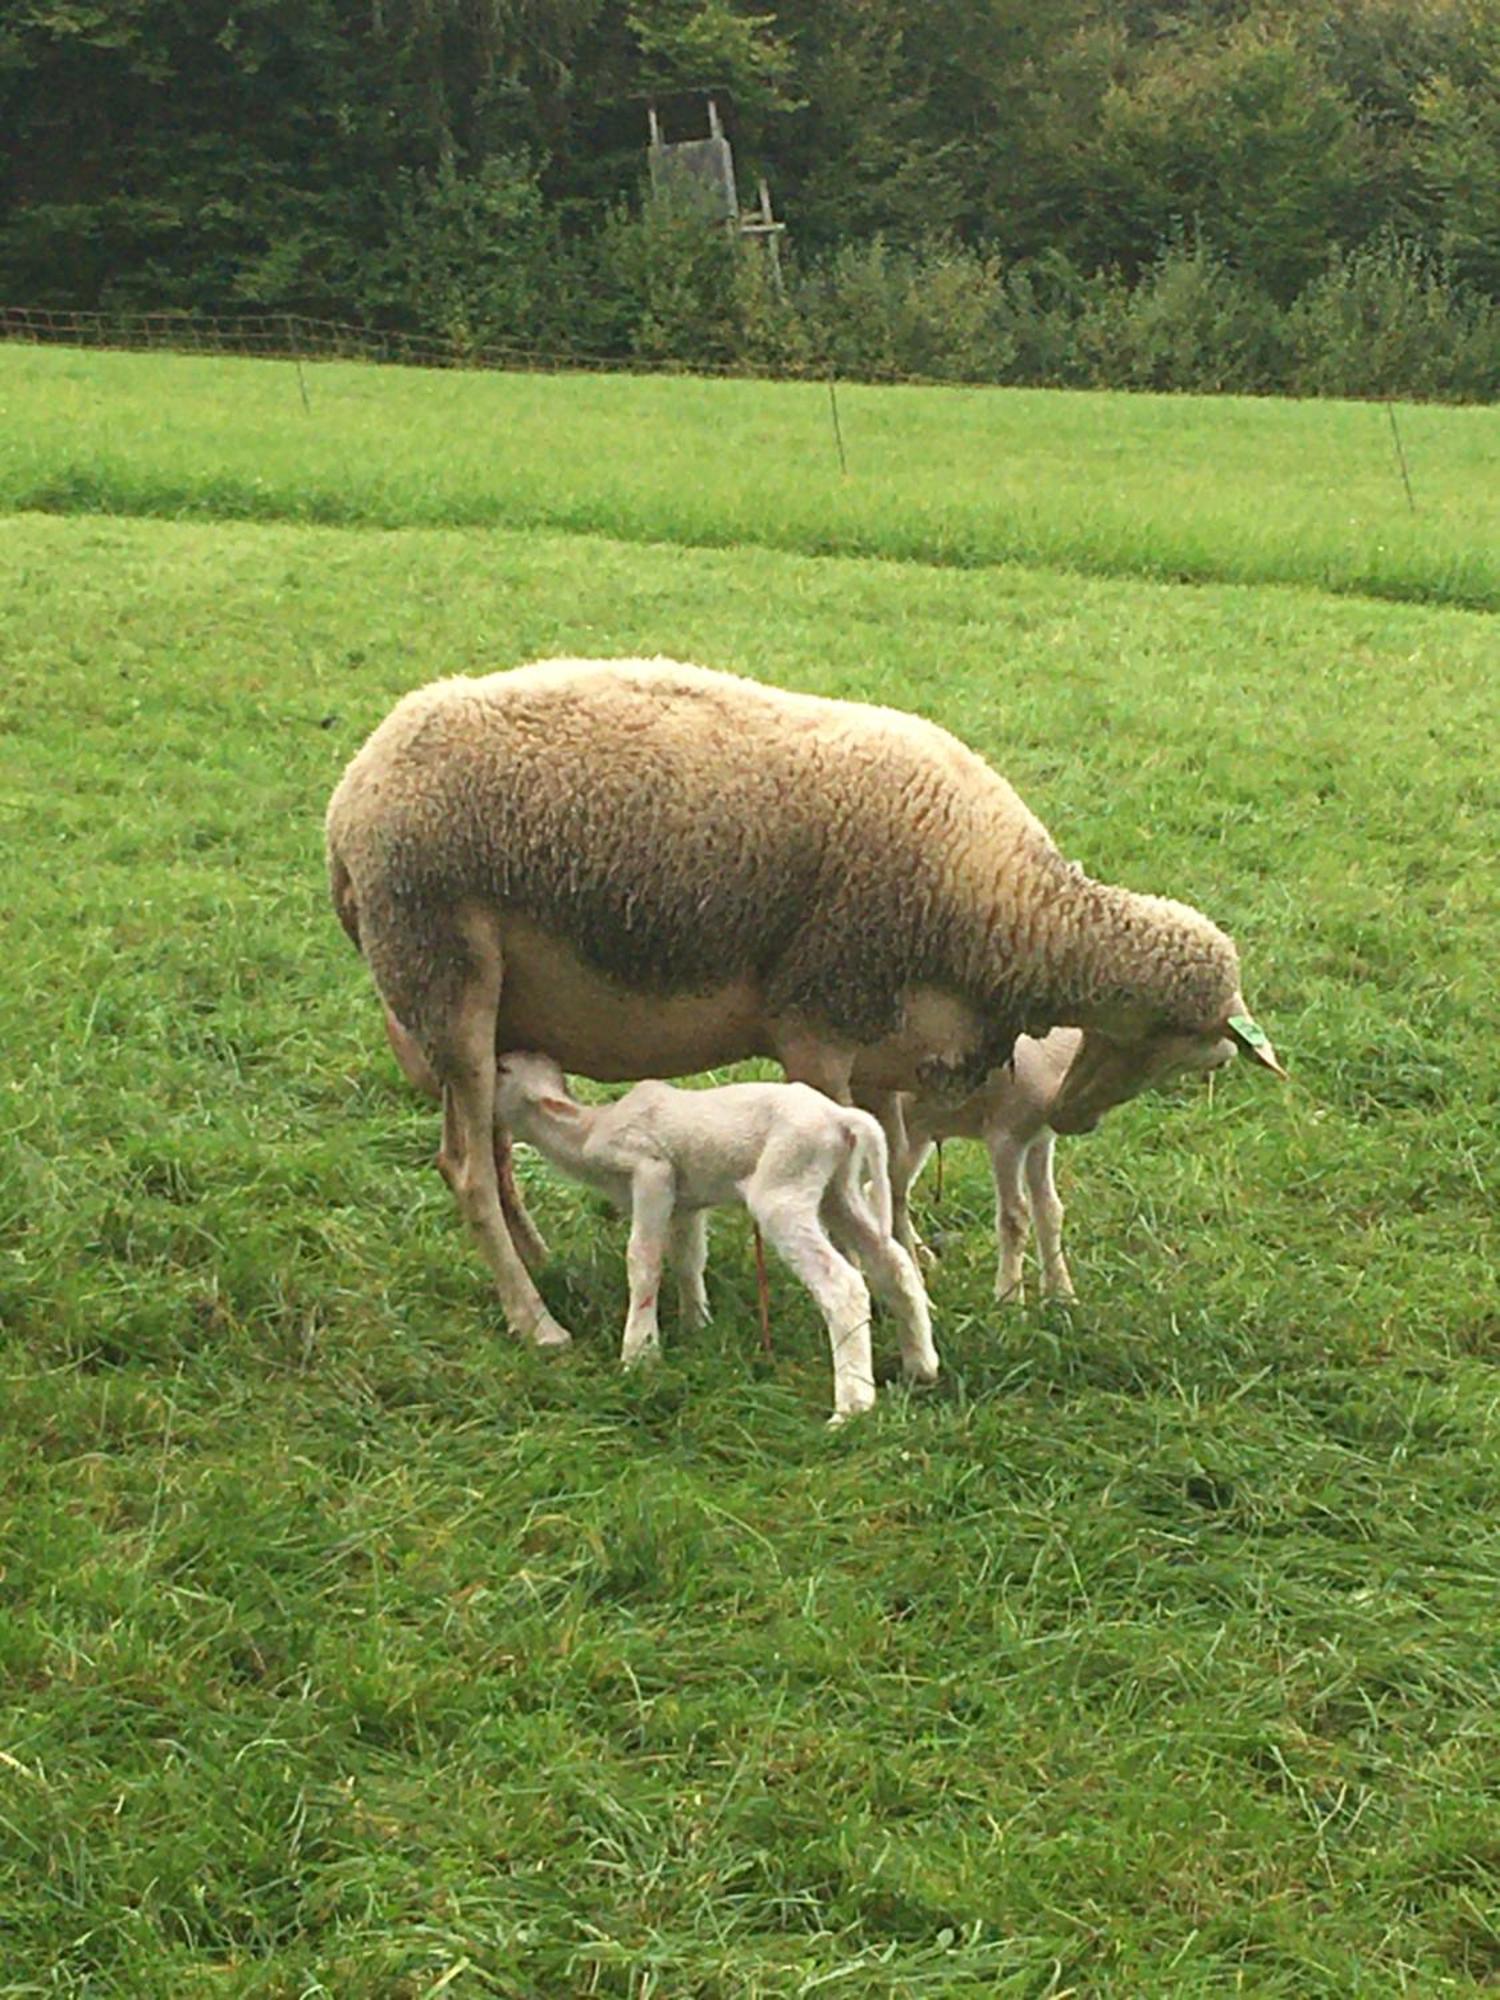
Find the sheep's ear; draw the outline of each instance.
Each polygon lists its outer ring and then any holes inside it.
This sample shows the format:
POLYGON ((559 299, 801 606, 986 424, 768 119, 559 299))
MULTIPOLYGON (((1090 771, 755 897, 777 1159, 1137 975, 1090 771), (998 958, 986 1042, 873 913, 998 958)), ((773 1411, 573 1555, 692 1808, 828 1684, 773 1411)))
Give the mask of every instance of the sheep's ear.
POLYGON ((1281 1078, 1286 1079, 1287 1073, 1279 1061, 1269 1038, 1251 1016, 1246 1013, 1238 1013, 1228 1017, 1225 1027, 1226 1032, 1243 1053, 1281 1078))
POLYGON ((537 1100, 538 1109, 552 1117, 565 1119, 577 1115, 582 1108, 572 1098, 549 1095, 537 1100))

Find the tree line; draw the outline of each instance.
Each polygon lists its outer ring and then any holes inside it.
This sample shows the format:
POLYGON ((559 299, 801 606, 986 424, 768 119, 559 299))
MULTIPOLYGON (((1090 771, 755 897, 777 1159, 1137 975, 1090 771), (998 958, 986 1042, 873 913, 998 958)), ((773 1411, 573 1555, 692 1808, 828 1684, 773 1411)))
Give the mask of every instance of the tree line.
POLYGON ((747 8, 725 0, 229 0, 9 0, 0 21, 0 302, 77 309, 285 310, 439 335, 462 345, 518 341, 555 351, 1022 381, 1466 396, 1500 394, 1500 0, 789 0, 747 8), (763 259, 645 196, 645 103, 705 83, 721 92, 744 190, 764 171, 790 232, 780 285, 763 259))

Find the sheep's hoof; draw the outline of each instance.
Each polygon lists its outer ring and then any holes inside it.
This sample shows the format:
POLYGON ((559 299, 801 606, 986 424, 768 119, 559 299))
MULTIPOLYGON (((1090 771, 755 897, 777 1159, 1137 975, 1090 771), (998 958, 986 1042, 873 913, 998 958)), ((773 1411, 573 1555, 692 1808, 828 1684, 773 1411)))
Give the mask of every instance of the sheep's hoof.
POLYGON ((940 1373, 940 1365, 937 1357, 933 1356, 930 1361, 922 1360, 903 1361, 902 1366, 903 1379, 909 1386, 920 1387, 931 1386, 938 1381, 940 1373))
POLYGON ((534 1324, 530 1334, 531 1343, 540 1351, 552 1353, 564 1350, 572 1345, 572 1337, 568 1330, 549 1315, 545 1315, 534 1324))
POLYGON ((652 1341, 628 1352, 622 1353, 621 1360, 622 1367, 627 1373, 655 1363, 660 1360, 661 1351, 659 1342, 652 1341))
POLYGON ((840 1410, 836 1409, 828 1420, 827 1428, 833 1430, 841 1428, 849 1422, 865 1414, 875 1407, 875 1397, 872 1392, 868 1401, 861 1401, 849 1408, 840 1410))
POLYGON ((1001 1307, 1019 1307, 1025 1304, 1024 1284, 1017 1283, 1008 1287, 1000 1284, 996 1284, 995 1293, 996 1304, 1001 1307))

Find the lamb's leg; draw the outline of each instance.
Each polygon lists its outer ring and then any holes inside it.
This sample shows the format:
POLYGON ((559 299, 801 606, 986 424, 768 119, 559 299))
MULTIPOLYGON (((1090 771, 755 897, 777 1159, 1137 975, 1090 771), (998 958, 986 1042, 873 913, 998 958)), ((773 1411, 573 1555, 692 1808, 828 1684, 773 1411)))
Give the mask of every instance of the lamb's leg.
POLYGON ((1042 1270, 1041 1290, 1044 1297, 1072 1300, 1076 1295, 1062 1249, 1062 1231, 1064 1208, 1056 1189, 1053 1170, 1056 1134, 1045 1127, 1027 1150, 1025 1169, 1042 1270))
POLYGON ((810 1291, 822 1311, 829 1333, 834 1375, 834 1414, 830 1422, 837 1424, 872 1407, 876 1398, 871 1347, 871 1310, 868 1289, 855 1267, 836 1249, 819 1222, 817 1212, 818 1189, 759 1191, 753 1180, 746 1192, 746 1203, 765 1236, 810 1291))
POLYGON ((831 1233, 840 1250, 856 1255, 877 1294, 889 1305, 897 1322, 904 1376, 911 1382, 932 1383, 939 1377, 940 1365, 932 1334, 929 1302, 916 1261, 893 1235, 887 1237, 857 1182, 841 1179, 832 1183, 824 1206, 831 1233))
POLYGON ((1022 1149, 1006 1133, 991 1138, 989 1148, 996 1190, 996 1226, 999 1250, 995 1295, 1000 1304, 1024 1302, 1024 1253, 1030 1230, 1030 1217, 1022 1184, 1022 1149))
POLYGON ((535 1275, 548 1260, 548 1246, 528 1212, 515 1175, 512 1143, 503 1127, 497 1123, 494 1128, 493 1145, 500 1204, 512 1240, 528 1270, 535 1275))
POLYGON ((678 1294, 680 1315, 683 1326, 689 1330, 701 1328, 709 1322, 710 1314, 704 1279, 707 1250, 707 1210, 680 1210, 673 1216, 668 1233, 668 1257, 672 1267, 678 1294))
POLYGON ((670 1169, 655 1163, 636 1172, 632 1180, 632 1220, 627 1252, 629 1307, 621 1349, 622 1366, 629 1368, 658 1353, 660 1342, 657 1308, 663 1260, 673 1216, 673 1179, 670 1169))
POLYGON ((529 1338, 539 1347, 553 1349, 569 1345, 570 1335, 548 1312, 512 1242, 501 1206, 494 1148, 495 1026, 501 980, 498 946, 473 938, 465 972, 455 979, 452 997, 433 1035, 432 1059, 442 1080, 443 1138, 437 1162, 493 1274, 505 1317, 512 1330, 529 1338))

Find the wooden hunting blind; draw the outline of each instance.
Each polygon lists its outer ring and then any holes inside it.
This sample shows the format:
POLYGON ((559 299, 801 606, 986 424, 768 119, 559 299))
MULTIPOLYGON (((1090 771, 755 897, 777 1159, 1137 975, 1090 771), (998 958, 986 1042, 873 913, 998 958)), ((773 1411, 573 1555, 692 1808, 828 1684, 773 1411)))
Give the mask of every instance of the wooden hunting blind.
POLYGON ((739 199, 731 143, 725 131, 719 105, 724 91, 707 88, 653 97, 647 100, 650 175, 653 197, 681 208, 699 211, 745 241, 759 245, 769 259, 774 284, 780 289, 779 239, 786 225, 774 219, 766 177, 758 178, 758 207, 742 209, 739 199), (694 136, 667 136, 682 133, 684 126, 696 127, 694 136))

